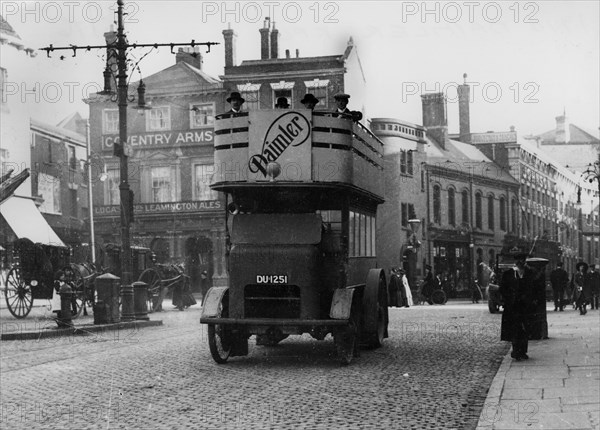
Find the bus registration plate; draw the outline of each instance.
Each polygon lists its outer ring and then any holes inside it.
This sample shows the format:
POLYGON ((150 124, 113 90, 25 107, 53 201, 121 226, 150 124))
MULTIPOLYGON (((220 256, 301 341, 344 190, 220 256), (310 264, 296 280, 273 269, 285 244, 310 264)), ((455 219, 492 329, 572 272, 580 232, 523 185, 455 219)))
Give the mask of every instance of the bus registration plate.
POLYGON ((256 283, 259 284, 286 284, 288 281, 288 276, 286 275, 256 275, 256 283))

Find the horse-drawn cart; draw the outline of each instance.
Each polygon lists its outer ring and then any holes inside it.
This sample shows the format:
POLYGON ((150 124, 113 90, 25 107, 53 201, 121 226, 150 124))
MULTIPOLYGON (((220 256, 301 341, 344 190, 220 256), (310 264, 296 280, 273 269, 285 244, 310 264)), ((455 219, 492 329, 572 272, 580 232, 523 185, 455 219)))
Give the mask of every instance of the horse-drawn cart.
POLYGON ((62 280, 72 288, 72 317, 76 318, 81 313, 85 296, 85 284, 78 279, 76 275, 70 268, 70 250, 66 247, 33 243, 30 239, 22 238, 16 240, 13 244, 13 264, 6 278, 4 294, 8 308, 13 316, 20 319, 25 317, 30 313, 35 299, 52 299, 60 271, 65 274, 62 280))

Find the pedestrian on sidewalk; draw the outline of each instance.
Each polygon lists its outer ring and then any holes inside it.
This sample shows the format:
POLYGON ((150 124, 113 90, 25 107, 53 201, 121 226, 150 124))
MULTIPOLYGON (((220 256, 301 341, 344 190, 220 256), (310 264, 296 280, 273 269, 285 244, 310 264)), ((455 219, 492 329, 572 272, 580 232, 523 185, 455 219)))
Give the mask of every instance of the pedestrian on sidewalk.
POLYGON ((399 300, 398 300, 400 284, 401 283, 399 277, 396 272, 395 268, 390 268, 390 281, 388 285, 388 298, 389 296, 388 305, 390 307, 399 307, 399 300))
POLYGON ((591 264, 590 267, 590 271, 591 293, 591 304, 590 308, 593 309, 598 310, 600 290, 600 274, 595 269, 595 265, 591 264))
POLYGON ((504 302, 504 310, 502 315, 501 332, 501 340, 512 342, 512 348, 511 357, 518 361, 529 358, 527 354, 528 346, 528 341, 531 324, 532 316, 535 312, 534 295, 535 273, 532 268, 526 265, 527 253, 520 252, 512 255, 515 260, 515 266, 505 271, 502 276, 499 290, 504 302))
POLYGON ((404 294, 403 303, 404 307, 408 307, 413 306, 413 302, 412 293, 409 284, 408 279, 404 270, 403 269, 399 269, 399 277, 400 275, 402 281, 402 285, 404 289, 404 294))
POLYGON ((576 266, 577 271, 573 278, 574 290, 574 294, 576 309, 580 311, 580 315, 585 315, 587 312, 587 301, 591 296, 591 286, 588 271, 588 264, 584 262, 579 262, 576 266))
POLYGON ((568 283, 568 276, 567 272, 563 268, 563 262, 558 262, 556 268, 552 271, 550 275, 550 279, 553 291, 554 307, 554 311, 564 311, 564 299, 565 291, 567 287, 568 283))

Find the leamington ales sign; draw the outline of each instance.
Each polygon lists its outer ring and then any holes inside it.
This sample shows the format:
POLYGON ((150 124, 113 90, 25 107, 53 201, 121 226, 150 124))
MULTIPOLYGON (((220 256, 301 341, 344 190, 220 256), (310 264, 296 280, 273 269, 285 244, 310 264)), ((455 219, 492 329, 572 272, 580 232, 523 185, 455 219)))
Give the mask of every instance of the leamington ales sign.
MULTIPOLYGON (((207 200, 205 201, 189 201, 175 202, 153 203, 146 203, 134 204, 134 214, 138 215, 164 213, 188 213, 221 209, 221 202, 218 200, 207 200)), ((94 214, 97 216, 119 216, 120 212, 120 205, 111 205, 109 206, 94 206, 94 214)))
POLYGON ((310 110, 278 110, 274 111, 250 111, 249 116, 250 126, 249 139, 249 153, 248 168, 250 180, 269 180, 267 169, 268 163, 276 162, 280 167, 276 180, 287 181, 309 181, 311 177, 311 123, 309 119, 312 115, 310 110))
MULTIPOLYGON (((208 129, 188 130, 171 130, 162 132, 158 132, 138 134, 132 134, 127 137, 127 144, 134 149, 143 149, 163 147, 182 146, 191 146, 196 144, 209 143, 213 143, 214 132, 212 128, 208 129)), ((114 143, 119 143, 119 135, 106 135, 102 137, 102 150, 112 150, 114 143)))

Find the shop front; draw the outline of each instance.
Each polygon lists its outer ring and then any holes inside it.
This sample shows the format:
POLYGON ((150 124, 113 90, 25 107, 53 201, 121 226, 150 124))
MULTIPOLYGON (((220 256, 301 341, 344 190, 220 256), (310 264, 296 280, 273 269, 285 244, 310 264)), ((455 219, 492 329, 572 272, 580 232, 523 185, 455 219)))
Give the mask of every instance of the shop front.
MULTIPOLYGON (((219 199, 210 201, 180 202, 153 204, 135 204, 134 209, 134 222, 131 227, 131 245, 151 248, 157 263, 165 263, 183 264, 185 271, 191 279, 193 291, 197 291, 215 285, 226 285, 227 277, 224 257, 225 229, 223 214, 223 204, 219 199)), ((95 206, 95 227, 99 247, 107 243, 120 243, 120 219, 118 206, 95 206)))

